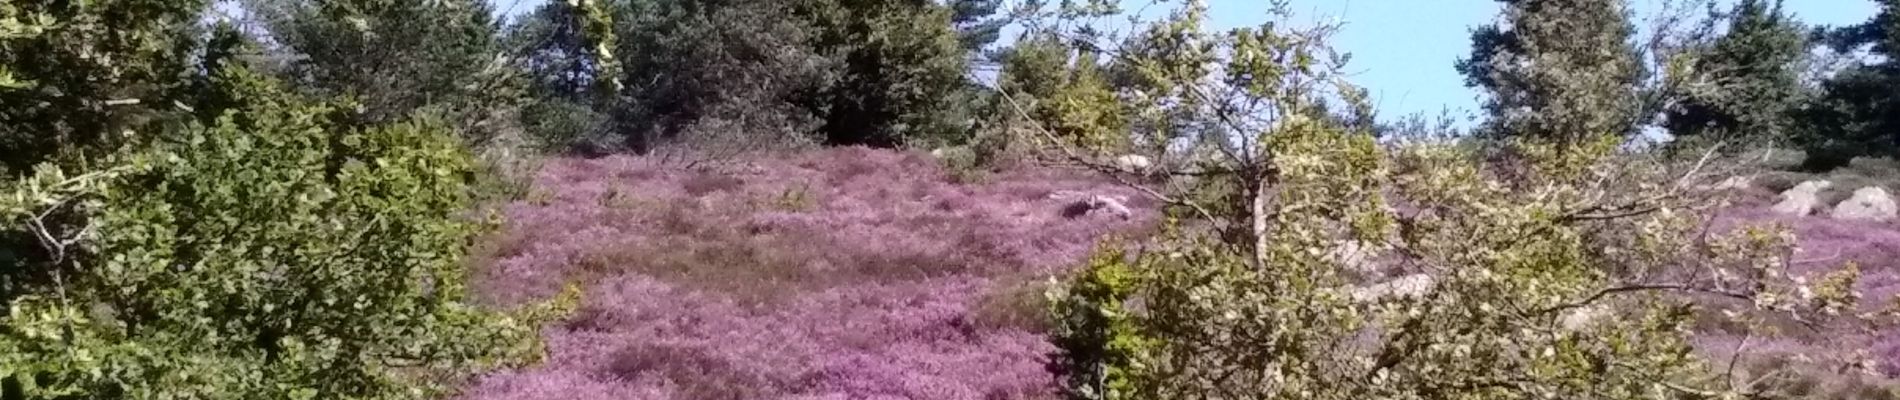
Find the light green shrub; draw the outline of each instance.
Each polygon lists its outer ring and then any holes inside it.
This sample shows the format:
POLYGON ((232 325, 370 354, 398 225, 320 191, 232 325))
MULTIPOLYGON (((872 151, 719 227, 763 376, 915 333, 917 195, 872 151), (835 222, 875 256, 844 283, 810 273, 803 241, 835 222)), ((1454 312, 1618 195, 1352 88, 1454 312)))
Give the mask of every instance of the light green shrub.
MULTIPOLYGON (((1693 353, 1688 341, 1694 313, 1690 295, 1727 299, 1766 313, 1826 319, 1855 301, 1851 292, 1806 285, 1786 272, 1793 237, 1782 230, 1753 228, 1702 235, 1713 193, 1692 189, 1720 178, 1703 173, 1701 163, 1619 150, 1621 129, 1546 132, 1475 146, 1457 139, 1377 143, 1361 120, 1367 108, 1363 91, 1342 79, 1343 60, 1324 46, 1329 26, 1307 29, 1271 24, 1210 35, 1198 30, 1205 10, 1190 2, 1185 12, 1151 25, 1145 37, 1183 42, 1139 43, 1144 48, 1212 49, 1130 55, 1124 60, 1173 91, 1139 115, 1185 115, 1188 122, 1221 127, 1216 159, 1171 172, 1198 176, 1196 184, 1142 189, 1178 210, 1167 234, 1137 251, 1111 246, 1051 293, 1057 365, 1069 397, 1079 399, 1647 399, 1744 398, 1769 391, 1724 377, 1693 353), (1190 104, 1261 104, 1241 116, 1197 114, 1190 104)), ((1851 287, 1851 272, 1814 280, 1828 287, 1851 287)), ((1086 163, 1088 146, 1076 145, 1062 150, 1086 163)), ((1556 127, 1599 124, 1557 121, 1556 127)))

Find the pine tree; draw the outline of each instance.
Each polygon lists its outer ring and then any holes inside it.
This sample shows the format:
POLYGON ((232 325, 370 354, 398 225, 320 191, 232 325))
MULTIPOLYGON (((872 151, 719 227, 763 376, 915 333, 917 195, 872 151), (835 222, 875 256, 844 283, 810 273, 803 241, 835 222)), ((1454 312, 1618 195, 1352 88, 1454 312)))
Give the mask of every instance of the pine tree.
POLYGON ((1677 136, 1709 136, 1707 140, 1780 141, 1785 139, 1792 124, 1793 111, 1805 93, 1799 80, 1798 63, 1803 59, 1806 43, 1802 28, 1781 10, 1782 1, 1748 0, 1735 5, 1727 33, 1713 43, 1696 59, 1694 69, 1705 85, 1688 91, 1676 107, 1666 114, 1666 127, 1677 136))
POLYGON ((952 12, 951 22, 958 32, 959 41, 966 50, 979 53, 986 47, 1000 39, 1001 29, 1007 24, 1007 20, 993 17, 1002 5, 1002 0, 949 0, 948 5, 952 12))
POLYGON ((502 49, 492 6, 481 0, 405 1, 375 0, 322 1, 310 0, 279 1, 250 0, 246 8, 259 14, 272 38, 282 44, 279 50, 289 55, 288 80, 310 95, 352 97, 361 104, 361 119, 368 124, 396 121, 425 108, 446 113, 464 135, 480 144, 494 134, 482 123, 492 123, 493 110, 504 106, 518 94, 510 72, 496 61, 502 49))
POLYGON ((1893 61, 1895 56, 1900 56, 1900 0, 1879 0, 1882 11, 1864 24, 1824 31, 1824 39, 1837 50, 1848 51, 1866 48, 1881 61, 1851 67, 1831 77, 1821 85, 1821 93, 1801 110, 1801 132, 1795 139, 1808 153, 1806 168, 1819 170, 1844 165, 1853 158, 1863 156, 1900 156, 1900 115, 1900 71, 1900 64, 1893 61))
POLYGON ((1623 0, 1500 0, 1504 6, 1499 22, 1474 30, 1472 54, 1455 65, 1467 77, 1467 85, 1488 93, 1485 105, 1492 118, 1485 130, 1491 135, 1536 137, 1568 142, 1603 134, 1622 135, 1633 134, 1639 106, 1639 84, 1646 74, 1631 38, 1635 34, 1623 0))

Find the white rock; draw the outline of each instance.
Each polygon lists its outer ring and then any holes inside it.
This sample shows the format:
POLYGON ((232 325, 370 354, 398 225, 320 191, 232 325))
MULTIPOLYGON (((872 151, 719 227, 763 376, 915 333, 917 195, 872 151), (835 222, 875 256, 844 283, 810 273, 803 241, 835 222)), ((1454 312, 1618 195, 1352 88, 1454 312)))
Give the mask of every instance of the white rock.
POLYGON ((1568 331, 1579 331, 1587 328, 1596 322, 1610 315, 1611 311, 1608 307, 1602 304, 1596 304, 1566 311, 1559 318, 1558 322, 1561 328, 1568 331))
POLYGON ((1358 302, 1375 302, 1389 298, 1398 297, 1414 297, 1421 296, 1431 290, 1435 283, 1434 278, 1429 275, 1420 273, 1408 275, 1378 284, 1359 288, 1352 290, 1351 297, 1358 302))
POLYGON ((1773 206, 1772 210, 1778 213, 1795 216, 1805 216, 1811 214, 1820 203, 1819 192, 1832 184, 1828 181, 1822 180, 1804 182, 1780 194, 1781 201, 1773 206))
POLYGON ((1363 272, 1374 272, 1376 265, 1370 261, 1376 256, 1375 250, 1357 240, 1343 240, 1327 251, 1326 258, 1330 261, 1351 269, 1363 272))
POLYGON ((1130 219, 1133 215, 1132 211, 1125 205, 1125 199, 1115 196, 1093 196, 1088 200, 1093 210, 1107 212, 1125 219, 1130 219))
POLYGON ((1744 176, 1734 176, 1736 177, 1731 177, 1717 184, 1714 188, 1716 190, 1737 190, 1746 189, 1752 186, 1752 177, 1744 176))
POLYGON ((1070 190, 1058 190, 1050 193, 1047 197, 1052 200, 1065 201, 1077 201, 1085 198, 1089 195, 1083 192, 1070 190))
POLYGON ((1879 187, 1865 187, 1855 191, 1851 197, 1835 206, 1830 216, 1835 219, 1841 220, 1890 221, 1896 219, 1896 214, 1900 209, 1896 207, 1895 200, 1883 189, 1879 187))
POLYGON ((1122 196, 1093 194, 1084 192, 1065 190, 1060 190, 1047 195, 1050 199, 1066 202, 1065 215, 1072 217, 1084 214, 1093 214, 1099 212, 1104 212, 1119 216, 1124 219, 1132 218, 1133 214, 1132 210, 1126 206, 1127 199, 1122 196))
POLYGON ((1147 173, 1153 166, 1152 160, 1145 156, 1132 154, 1118 156, 1113 160, 1115 167, 1121 171, 1133 173, 1147 173))

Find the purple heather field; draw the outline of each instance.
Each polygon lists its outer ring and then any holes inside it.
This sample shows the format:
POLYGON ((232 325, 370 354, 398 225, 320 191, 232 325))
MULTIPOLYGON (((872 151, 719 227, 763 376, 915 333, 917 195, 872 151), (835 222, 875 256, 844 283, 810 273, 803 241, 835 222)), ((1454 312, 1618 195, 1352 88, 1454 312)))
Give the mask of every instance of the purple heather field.
MULTIPOLYGON (((1051 349, 1036 311, 1043 281, 1082 260, 1098 242, 1109 236, 1141 237, 1153 233, 1158 205, 1115 183, 1082 173, 1040 168, 1014 168, 962 184, 927 155, 860 148, 836 148, 764 158, 718 172, 693 171, 638 157, 552 160, 540 170, 529 198, 505 206, 508 225, 478 250, 477 288, 485 301, 504 306, 546 297, 570 281, 584 285, 584 304, 574 317, 544 328, 549 354, 541 365, 482 376, 464 395, 465 399, 692 399, 1058 399, 1044 360, 1051 349), (1066 190, 1126 196, 1135 215, 1077 214, 1049 195, 1066 190)), ((1900 293, 1900 232, 1894 224, 1839 222, 1820 217, 1775 217, 1749 202, 1726 214, 1722 222, 1781 222, 1793 227, 1804 239, 1797 269, 1811 274, 1855 259, 1865 273, 1859 287, 1869 308, 1900 293)), ((1751 338, 1750 351, 1830 358, 1863 350, 1889 378, 1900 376, 1900 332, 1846 335, 1812 332, 1771 339, 1751 338)), ((1718 357, 1742 338, 1707 325, 1697 342, 1718 357)))

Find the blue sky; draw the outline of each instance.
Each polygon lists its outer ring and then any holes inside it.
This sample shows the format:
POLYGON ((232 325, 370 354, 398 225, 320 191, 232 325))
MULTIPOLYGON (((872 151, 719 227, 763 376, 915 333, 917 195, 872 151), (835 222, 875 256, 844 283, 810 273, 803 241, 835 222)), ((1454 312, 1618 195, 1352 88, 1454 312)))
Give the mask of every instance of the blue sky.
MULTIPOLYGON (((1468 53, 1470 28, 1491 21, 1498 11, 1497 2, 1488 0, 1293 0, 1293 12, 1302 15, 1321 15, 1339 17, 1346 24, 1334 41, 1336 48, 1354 54, 1348 69, 1354 73, 1354 82, 1369 89, 1382 117, 1390 118, 1415 113, 1435 114, 1448 109, 1458 117, 1477 108, 1477 93, 1463 86, 1463 79, 1453 67, 1455 60, 1468 53)), ((1788 0, 1785 7, 1800 20, 1810 25, 1842 25, 1863 22, 1875 14, 1878 8, 1872 0, 1788 0)), ((1264 17, 1265 0, 1209 0, 1212 22, 1223 27, 1259 23, 1264 17)), ((1632 2, 1638 13, 1658 8, 1653 1, 1636 0, 1632 2)))
MULTIPOLYGON (((1500 3, 1492 0, 1291 0, 1293 13, 1302 17, 1336 17, 1346 24, 1334 39, 1335 48, 1354 54, 1349 70, 1353 72, 1353 81, 1369 89, 1383 119, 1418 113, 1434 116, 1448 110, 1455 117, 1464 117, 1477 108, 1477 93, 1463 86, 1463 79, 1452 66, 1457 58, 1468 53, 1470 28, 1492 20, 1500 3)), ((1787 9, 1809 25, 1842 25, 1864 22, 1878 10, 1873 0, 1787 0, 1787 9)), ((1268 0, 1208 0, 1213 29, 1255 25, 1267 19, 1268 0)), ((519 13, 531 10, 546 0, 496 0, 498 9, 519 13)), ((1658 7, 1657 0, 1631 0, 1639 18, 1658 7)), ((1146 0, 1123 0, 1128 4, 1145 4, 1146 0)), ((1021 0, 1004 0, 1011 5, 1021 0)))

